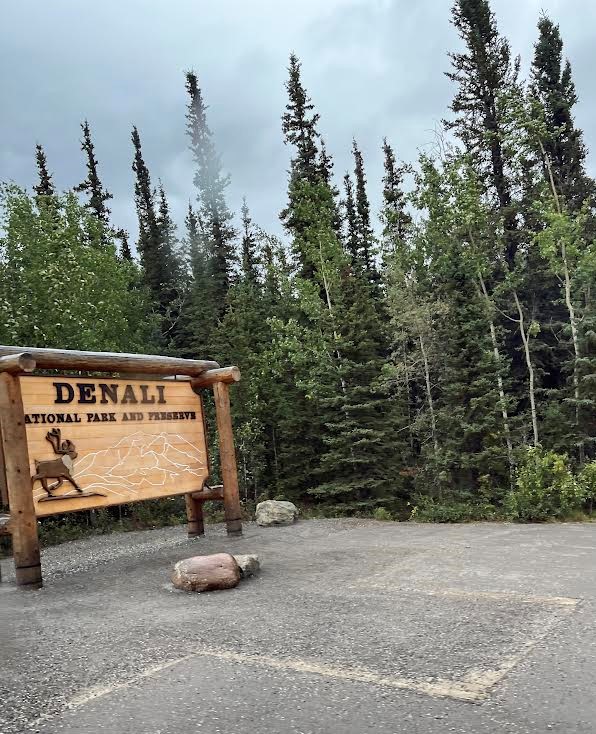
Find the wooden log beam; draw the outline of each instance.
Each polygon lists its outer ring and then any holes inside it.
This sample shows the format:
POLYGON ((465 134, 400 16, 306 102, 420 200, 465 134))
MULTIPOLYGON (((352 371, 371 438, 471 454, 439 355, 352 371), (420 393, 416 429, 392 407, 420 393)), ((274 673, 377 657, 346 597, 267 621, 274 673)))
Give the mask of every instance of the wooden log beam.
POLYGON ((219 381, 213 384, 219 445, 220 465, 223 483, 224 512, 227 531, 228 535, 242 535, 241 511, 235 451, 230 407, 229 384, 219 381))
POLYGON ((196 499, 195 499, 194 493, 185 495, 187 518, 187 529, 188 537, 193 537, 204 536, 205 533, 204 528, 203 506, 202 502, 196 499))
POLYGON ((10 527, 12 535, 13 556, 15 565, 16 582, 18 586, 34 589, 42 587, 42 578, 36 514, 33 499, 24 412, 19 378, 3 371, 0 375, 0 421, 2 425, 1 435, 3 448, 10 514, 10 527))
POLYGON ((178 374, 197 377, 207 370, 218 369, 220 365, 216 362, 207 360, 189 360, 157 355, 152 355, 66 350, 5 346, 0 345, 0 357, 27 352, 35 361, 38 369, 53 369, 73 371, 81 371, 127 373, 148 373, 161 376, 178 374))
POLYGON ((16 374, 20 372, 31 372, 35 370, 36 364, 35 360, 31 354, 26 352, 18 353, 0 356, 0 372, 7 372, 12 374, 16 374))
POLYGON ((236 366, 215 369, 210 369, 199 376, 191 380, 191 388, 196 392, 201 389, 214 385, 216 383, 232 384, 239 381, 241 376, 240 369, 236 366))
POLYGON ((210 501, 220 501, 224 499, 223 489, 223 485, 217 485, 212 487, 207 487, 200 491, 194 492, 192 494, 193 499, 197 500, 201 502, 210 501))

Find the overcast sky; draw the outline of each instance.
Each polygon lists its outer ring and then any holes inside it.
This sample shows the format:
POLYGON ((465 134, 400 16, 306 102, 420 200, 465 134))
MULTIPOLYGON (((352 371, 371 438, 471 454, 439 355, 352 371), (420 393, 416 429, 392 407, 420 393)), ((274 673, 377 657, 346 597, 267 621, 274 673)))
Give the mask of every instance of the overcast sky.
MULTIPOLYGON (((136 230, 132 188, 130 129, 136 123, 141 134, 145 159, 155 183, 161 176, 179 224, 192 191, 192 163, 186 147, 184 69, 197 71, 225 170, 231 174, 228 202, 236 212, 245 194, 256 222, 279 233, 277 214, 284 205, 289 151, 283 144, 279 121, 286 101, 284 86, 288 54, 294 50, 303 62, 303 79, 321 116, 321 130, 334 157, 338 177, 351 165, 350 145, 355 136, 365 156, 371 200, 378 205, 382 170, 381 139, 386 135, 402 159, 415 161, 418 151, 433 143, 433 131, 446 114, 453 91, 443 72, 449 68, 447 53, 459 45, 449 21, 451 0, 111 0, 2 0, 0 11, 1 62, 0 178, 31 187, 35 178, 34 143, 43 143, 58 187, 69 188, 85 178, 84 159, 79 147, 81 119, 90 121, 103 181, 115 197, 111 205, 114 224, 136 230)), ((527 69, 536 35, 536 22, 541 10, 559 22, 580 98, 576 116, 591 149, 596 146, 594 83, 596 60, 596 2, 592 0, 492 0, 501 31, 510 38, 514 54, 520 53, 527 69)))

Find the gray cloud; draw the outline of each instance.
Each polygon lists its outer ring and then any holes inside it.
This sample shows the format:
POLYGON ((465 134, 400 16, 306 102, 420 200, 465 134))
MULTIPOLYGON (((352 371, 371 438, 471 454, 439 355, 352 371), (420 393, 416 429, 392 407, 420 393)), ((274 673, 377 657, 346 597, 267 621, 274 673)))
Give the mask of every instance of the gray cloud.
MULTIPOLYGON (((114 195, 112 206, 114 223, 136 229, 132 192, 130 129, 135 123, 141 132, 145 156, 155 181, 161 176, 180 223, 192 188, 192 166, 184 134, 185 95, 182 71, 193 67, 198 73, 209 108, 209 118, 225 168, 232 176, 228 203, 236 210, 245 194, 257 223, 279 233, 278 213, 284 205, 289 152, 281 140, 280 119, 285 103, 284 83, 289 52, 294 50, 303 61, 304 80, 321 115, 321 128, 334 159, 337 176, 352 166, 350 151, 352 137, 356 137, 366 158, 371 199, 378 205, 382 171, 381 140, 386 135, 404 160, 415 160, 419 150, 432 143, 437 124, 445 116, 453 90, 443 72, 448 69, 447 51, 459 45, 449 21, 450 2, 391 0, 303 0, 291 3, 268 0, 214 2, 147 0, 89 2, 22 0, 18 3, 3 3, 0 12, 0 56, 3 111, 0 121, 0 176, 30 187, 35 177, 33 151, 36 141, 44 144, 58 187, 69 188, 84 178, 84 160, 78 148, 79 124, 86 116, 91 123, 103 179, 114 195)), ((596 7, 591 0, 492 0, 500 26, 527 67, 535 37, 536 21, 542 9, 560 24, 580 98, 576 116, 590 147, 596 146, 596 134, 590 124, 596 110, 596 103, 590 98, 596 7)))

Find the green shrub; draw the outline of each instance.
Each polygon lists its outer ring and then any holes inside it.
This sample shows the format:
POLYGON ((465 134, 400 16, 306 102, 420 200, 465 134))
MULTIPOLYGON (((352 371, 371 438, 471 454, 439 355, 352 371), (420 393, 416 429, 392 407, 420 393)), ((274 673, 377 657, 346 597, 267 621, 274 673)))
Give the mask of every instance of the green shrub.
POLYGON ((578 477, 578 478, 584 489, 585 497, 585 501, 587 501, 591 506, 596 498, 596 461, 591 461, 583 467, 578 477))
POLYGON ((497 507, 486 501, 458 501, 454 499, 439 500, 423 495, 416 498, 410 514, 410 520, 420 522, 453 523, 481 521, 492 521, 502 519, 502 515, 497 507))
POLYGON ((568 459, 566 455, 538 448, 530 447, 518 469, 515 488, 506 495, 505 506, 508 515, 511 519, 523 521, 540 521, 565 518, 580 511, 587 496, 586 482, 594 483, 596 476, 594 470, 586 471, 588 467, 584 468, 584 480, 574 476, 568 464, 568 459))
POLYGON ((391 513, 384 507, 378 507, 373 511, 373 516, 375 520, 384 521, 390 521, 393 519, 391 513))

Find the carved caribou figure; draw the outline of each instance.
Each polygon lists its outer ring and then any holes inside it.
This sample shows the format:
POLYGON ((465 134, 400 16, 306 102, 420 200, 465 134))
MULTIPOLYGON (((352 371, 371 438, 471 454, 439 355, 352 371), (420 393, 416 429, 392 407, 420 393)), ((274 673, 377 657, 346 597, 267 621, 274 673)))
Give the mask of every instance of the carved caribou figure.
POLYGON ((65 479, 81 494, 82 490, 71 474, 77 454, 74 443, 68 439, 61 442, 61 432, 59 428, 55 428, 46 434, 46 438, 51 444, 54 451, 60 458, 47 460, 35 460, 36 473, 32 477, 32 483, 39 480, 50 498, 53 491, 62 485, 65 479), (55 479, 58 481, 53 484, 48 486, 48 479, 55 479))

